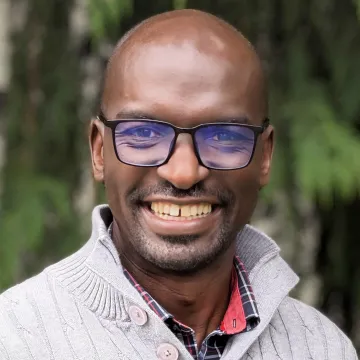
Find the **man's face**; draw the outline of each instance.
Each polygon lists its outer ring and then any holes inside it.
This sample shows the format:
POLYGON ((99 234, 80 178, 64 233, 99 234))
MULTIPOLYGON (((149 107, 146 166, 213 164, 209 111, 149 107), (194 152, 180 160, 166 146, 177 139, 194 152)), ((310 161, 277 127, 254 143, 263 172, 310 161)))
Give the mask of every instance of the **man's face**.
MULTIPOLYGON (((234 245, 236 234, 249 220, 256 204, 259 189, 267 183, 272 149, 272 139, 266 133, 259 137, 252 162, 245 169, 226 171, 210 170, 200 165, 195 154, 190 134, 180 134, 177 140, 174 153, 166 164, 152 168, 143 168, 123 164, 116 158, 110 129, 97 124, 99 143, 103 147, 104 169, 94 166, 95 176, 105 182, 108 201, 113 214, 120 239, 117 245, 136 258, 144 260, 159 268, 176 272, 189 272, 198 270, 217 259, 234 245), (178 215, 176 220, 171 215, 171 211, 178 215)), ((215 51, 200 51, 190 40, 179 45, 150 44, 130 51, 126 59, 114 59, 103 101, 104 114, 107 119, 134 118, 137 114, 171 123, 183 128, 235 118, 247 118, 250 124, 261 125, 265 111, 259 104, 259 93, 255 76, 245 58, 243 66, 221 56, 215 51)), ((96 163, 98 147, 93 145, 93 162, 96 163)))

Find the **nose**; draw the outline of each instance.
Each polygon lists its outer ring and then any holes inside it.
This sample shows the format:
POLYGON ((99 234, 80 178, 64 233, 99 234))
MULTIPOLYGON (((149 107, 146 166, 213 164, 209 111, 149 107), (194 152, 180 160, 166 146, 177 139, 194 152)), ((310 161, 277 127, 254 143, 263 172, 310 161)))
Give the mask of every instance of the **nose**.
POLYGON ((196 156, 193 143, 189 134, 180 134, 177 139, 174 151, 168 162, 162 166, 158 167, 157 172, 159 176, 173 184, 177 188, 186 190, 203 180, 209 175, 209 170, 200 164, 196 156))

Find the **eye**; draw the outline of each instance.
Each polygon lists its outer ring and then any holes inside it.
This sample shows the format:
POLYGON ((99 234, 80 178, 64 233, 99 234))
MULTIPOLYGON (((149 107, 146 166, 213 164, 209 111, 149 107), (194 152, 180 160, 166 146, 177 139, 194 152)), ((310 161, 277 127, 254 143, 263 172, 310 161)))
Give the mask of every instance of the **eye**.
POLYGON ((213 137, 213 140, 218 141, 230 141, 239 140, 239 134, 235 134, 230 132, 218 132, 220 133, 216 133, 213 137))
POLYGON ((244 134, 238 132, 232 131, 220 130, 222 131, 215 131, 211 133, 213 134, 208 134, 207 139, 212 141, 226 144, 227 143, 231 143, 244 141, 248 141, 249 139, 248 137, 244 136, 244 134))
POLYGON ((162 136, 162 134, 154 129, 153 127, 143 126, 139 126, 129 129, 128 129, 122 134, 125 135, 140 138, 148 138, 146 139, 154 138, 162 136))
POLYGON ((152 137, 156 136, 156 133, 152 130, 148 128, 141 128, 133 131, 133 135, 140 137, 152 137))

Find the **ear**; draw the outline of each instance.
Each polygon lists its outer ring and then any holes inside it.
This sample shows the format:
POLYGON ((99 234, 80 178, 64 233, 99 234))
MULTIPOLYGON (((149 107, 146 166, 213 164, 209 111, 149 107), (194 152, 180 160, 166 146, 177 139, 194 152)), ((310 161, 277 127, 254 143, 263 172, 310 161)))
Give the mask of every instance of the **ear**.
POLYGON ((273 154, 274 148, 274 128, 270 125, 266 130, 263 136, 262 156, 260 174, 260 188, 262 188, 268 184, 270 177, 270 173, 273 154))
POLYGON ((92 164, 92 168, 94 179, 99 182, 104 182, 104 150, 103 152, 104 146, 104 124, 97 119, 92 120, 89 128, 89 143, 91 155, 92 164))

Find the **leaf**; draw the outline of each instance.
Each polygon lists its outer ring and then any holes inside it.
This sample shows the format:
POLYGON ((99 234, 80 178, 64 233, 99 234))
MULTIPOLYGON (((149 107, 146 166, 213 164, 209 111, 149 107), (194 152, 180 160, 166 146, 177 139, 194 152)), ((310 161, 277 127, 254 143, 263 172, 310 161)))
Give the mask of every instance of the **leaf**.
POLYGON ((187 4, 187 0, 173 0, 173 8, 177 10, 179 9, 183 9, 186 8, 187 4))
POLYGON ((92 34, 95 40, 99 42, 104 39, 111 37, 114 33, 118 27, 121 22, 122 18, 132 13, 133 9, 133 0, 89 0, 88 5, 88 10, 90 22, 90 26, 92 34))

